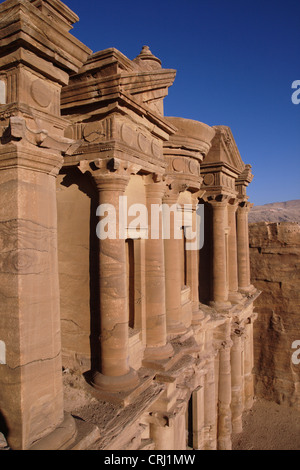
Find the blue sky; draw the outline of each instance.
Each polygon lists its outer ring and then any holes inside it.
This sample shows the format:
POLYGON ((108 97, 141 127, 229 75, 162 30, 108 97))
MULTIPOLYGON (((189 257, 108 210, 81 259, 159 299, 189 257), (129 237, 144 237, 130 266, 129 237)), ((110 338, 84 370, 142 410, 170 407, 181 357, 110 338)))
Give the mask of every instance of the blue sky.
POLYGON ((295 199, 300 199, 300 105, 292 104, 292 82, 300 79, 300 0, 251 0, 184 0, 155 0, 148 2, 133 0, 85 0, 65 0, 66 4, 80 16, 80 22, 74 26, 72 33, 94 51, 115 47, 132 60, 138 55, 143 45, 148 45, 154 55, 161 59, 163 68, 177 69, 177 76, 165 102, 165 115, 194 119, 212 125, 224 124, 231 128, 244 162, 252 165, 255 177, 248 190, 251 201, 256 205, 295 199))

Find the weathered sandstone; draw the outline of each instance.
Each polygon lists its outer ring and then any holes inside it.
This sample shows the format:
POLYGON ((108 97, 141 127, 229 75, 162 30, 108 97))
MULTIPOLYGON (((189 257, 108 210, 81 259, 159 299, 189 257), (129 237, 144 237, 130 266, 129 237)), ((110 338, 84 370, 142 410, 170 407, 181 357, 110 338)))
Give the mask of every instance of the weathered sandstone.
POLYGON ((277 402, 299 407, 300 403, 300 365, 293 363, 292 356, 296 349, 291 349, 294 341, 300 340, 300 316, 299 312, 300 302, 299 286, 300 280, 300 226, 296 223, 273 223, 262 222, 249 225, 250 243, 251 277, 253 283, 262 293, 255 303, 258 316, 254 329, 254 358, 255 390, 257 395, 277 402))
POLYGON ((260 293, 250 282, 248 216, 251 206, 246 192, 253 177, 250 165, 243 162, 230 128, 224 125, 212 127, 198 121, 164 116, 164 100, 176 76, 176 70, 164 68, 161 62, 146 45, 132 61, 114 47, 94 53, 68 32, 78 17, 59 0, 7 0, 0 5, 0 80, 3 101, 0 106, 0 312, 0 429, 12 449, 90 449, 94 441, 96 448, 135 450, 231 449, 232 433, 242 432, 242 412, 251 408, 253 401, 253 327, 256 316, 253 303, 260 293), (78 379, 77 396, 88 396, 88 406, 77 413, 69 405, 65 412, 63 369, 78 379), (166 220, 178 230, 165 237, 166 220), (93 417, 93 427, 86 425, 87 414, 93 417), (203 247, 198 235, 204 231, 203 247), (137 224, 138 212, 145 215, 137 224))

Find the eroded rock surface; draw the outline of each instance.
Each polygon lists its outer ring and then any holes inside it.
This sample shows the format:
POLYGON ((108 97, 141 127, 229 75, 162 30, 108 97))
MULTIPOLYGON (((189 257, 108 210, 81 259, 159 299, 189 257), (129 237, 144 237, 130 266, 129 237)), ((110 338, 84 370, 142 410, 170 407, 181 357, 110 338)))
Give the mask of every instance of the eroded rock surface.
POLYGON ((299 287, 300 277, 300 226, 296 223, 273 223, 261 222, 250 225, 250 249, 252 282, 263 293, 256 301, 256 310, 259 315, 254 327, 254 369, 256 381, 256 395, 262 397, 291 405, 296 407, 300 407, 300 364, 296 364, 294 359, 297 351, 293 347, 293 343, 300 339, 300 315, 299 311, 300 299, 299 287))

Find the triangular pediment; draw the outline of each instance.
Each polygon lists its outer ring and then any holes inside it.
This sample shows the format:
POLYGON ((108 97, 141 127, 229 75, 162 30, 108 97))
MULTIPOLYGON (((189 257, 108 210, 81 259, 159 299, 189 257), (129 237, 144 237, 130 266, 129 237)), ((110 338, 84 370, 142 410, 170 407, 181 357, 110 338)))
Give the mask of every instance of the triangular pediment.
POLYGON ((215 136, 212 142, 212 146, 210 150, 204 160, 204 164, 209 163, 210 165, 214 163, 218 164, 222 163, 232 168, 236 173, 241 174, 245 168, 245 164, 242 159, 239 151, 230 128, 227 126, 213 126, 216 132, 215 136))

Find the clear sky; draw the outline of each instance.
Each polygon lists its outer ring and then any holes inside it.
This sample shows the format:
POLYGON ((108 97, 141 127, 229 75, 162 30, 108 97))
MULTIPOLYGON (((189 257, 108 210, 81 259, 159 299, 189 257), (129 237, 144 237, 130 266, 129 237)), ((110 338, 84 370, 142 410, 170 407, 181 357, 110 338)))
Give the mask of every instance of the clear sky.
POLYGON ((72 33, 95 52, 114 46, 132 60, 138 55, 143 45, 148 45, 154 55, 161 59, 163 67, 178 70, 174 84, 169 90, 169 95, 165 100, 165 115, 194 119, 212 125, 224 124, 231 128, 244 162, 252 165, 255 177, 247 192, 255 205, 296 199, 300 199, 300 105, 292 104, 292 83, 300 78, 300 0, 157 0, 144 2, 135 0, 63 0, 80 18, 80 22, 75 25, 72 33))

